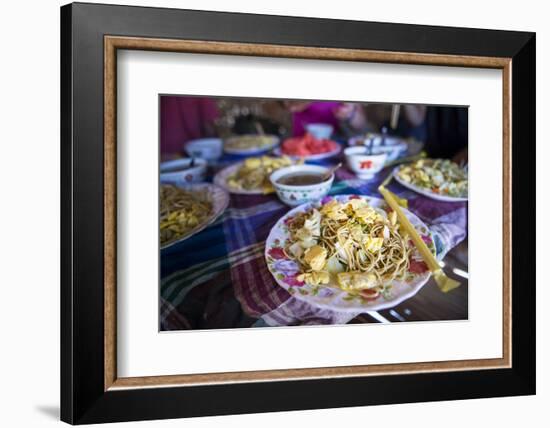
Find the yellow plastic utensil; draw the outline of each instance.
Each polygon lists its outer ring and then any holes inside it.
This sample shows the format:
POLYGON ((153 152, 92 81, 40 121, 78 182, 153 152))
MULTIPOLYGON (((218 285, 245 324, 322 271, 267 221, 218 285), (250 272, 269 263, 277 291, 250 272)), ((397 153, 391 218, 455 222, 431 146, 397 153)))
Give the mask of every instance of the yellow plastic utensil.
POLYGON ((378 189, 390 207, 395 211, 401 225, 409 234, 413 242, 419 251, 424 261, 432 273, 437 284, 442 292, 447 292, 457 288, 461 283, 448 277, 444 272, 434 256, 401 209, 403 199, 397 196, 384 187, 391 181, 391 174, 379 187, 378 189))

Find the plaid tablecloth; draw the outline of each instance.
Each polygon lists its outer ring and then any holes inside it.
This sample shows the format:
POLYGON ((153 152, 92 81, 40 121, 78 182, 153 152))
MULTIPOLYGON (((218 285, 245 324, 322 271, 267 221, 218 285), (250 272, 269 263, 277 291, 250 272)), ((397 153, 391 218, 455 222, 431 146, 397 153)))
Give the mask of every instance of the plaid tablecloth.
MULTIPOLYGON (((279 201, 276 194, 255 196, 243 195, 231 195, 229 207, 218 220, 203 231, 184 241, 161 252, 160 322, 162 330, 176 330, 194 328, 227 328, 251 326, 268 326, 347 323, 357 315, 320 309, 293 297, 275 282, 267 267, 264 256, 265 241, 272 227, 290 208, 279 201)), ((430 229, 436 245, 437 255, 440 259, 453 247, 463 240, 467 233, 467 203, 451 203, 436 201, 411 192, 394 181, 389 187, 395 194, 408 199, 409 209, 425 222, 430 229)), ((377 190, 378 184, 391 172, 385 169, 372 181, 359 180, 345 168, 340 168, 330 194, 360 194, 381 197, 377 190)))

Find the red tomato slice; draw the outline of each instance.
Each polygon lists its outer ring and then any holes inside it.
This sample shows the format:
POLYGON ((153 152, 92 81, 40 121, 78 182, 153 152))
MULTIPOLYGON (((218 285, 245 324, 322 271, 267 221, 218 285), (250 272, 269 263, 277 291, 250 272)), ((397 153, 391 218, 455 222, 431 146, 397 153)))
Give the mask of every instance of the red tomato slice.
POLYGON ((282 152, 287 155, 298 156, 305 156, 319 154, 329 152, 335 150, 337 147, 337 143, 331 140, 326 139, 320 140, 315 139, 312 135, 307 134, 302 137, 296 137, 285 140, 282 145, 282 152))
POLYGON ((374 300, 378 298, 379 294, 380 294, 378 290, 372 289, 368 289, 360 291, 360 295, 364 298, 368 300, 374 300))
POLYGON ((409 267, 409 271, 416 274, 421 274, 428 271, 428 267, 424 261, 419 261, 412 259, 411 258, 409 267))

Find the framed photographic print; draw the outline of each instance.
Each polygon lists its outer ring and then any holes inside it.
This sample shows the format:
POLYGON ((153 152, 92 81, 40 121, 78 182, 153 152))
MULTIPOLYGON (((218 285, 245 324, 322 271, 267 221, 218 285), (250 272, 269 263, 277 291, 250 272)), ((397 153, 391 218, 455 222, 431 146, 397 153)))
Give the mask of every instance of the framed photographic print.
POLYGON ((535 394, 535 35, 531 33, 75 3, 61 8, 61 144, 62 168, 61 419, 75 424, 535 394))

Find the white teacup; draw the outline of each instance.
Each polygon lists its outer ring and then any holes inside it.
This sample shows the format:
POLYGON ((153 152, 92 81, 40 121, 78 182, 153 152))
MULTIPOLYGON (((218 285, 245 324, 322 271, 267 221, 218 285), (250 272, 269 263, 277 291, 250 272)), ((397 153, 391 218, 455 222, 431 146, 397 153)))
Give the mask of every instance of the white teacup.
POLYGON ((377 173, 383 169, 386 161, 387 155, 386 153, 372 154, 368 154, 368 148, 363 146, 348 147, 344 151, 348 167, 356 174, 358 178, 365 179, 370 179, 377 173))

